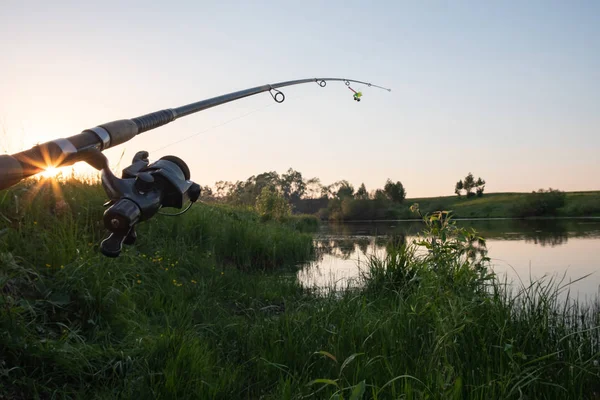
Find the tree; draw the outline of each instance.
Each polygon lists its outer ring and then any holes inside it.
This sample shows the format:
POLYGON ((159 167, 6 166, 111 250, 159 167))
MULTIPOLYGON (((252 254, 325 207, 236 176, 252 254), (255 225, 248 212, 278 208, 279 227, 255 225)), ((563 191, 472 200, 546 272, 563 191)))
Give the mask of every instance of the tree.
POLYGON ((307 185, 303 178, 301 173, 290 168, 289 167, 287 173, 282 174, 279 183, 283 196, 289 201, 294 201, 299 199, 305 194, 307 185))
POLYGON ((476 181, 471 171, 469 174, 462 180, 458 181, 455 185, 455 192, 460 198, 462 190, 464 190, 466 194, 467 198, 477 195, 479 197, 483 196, 483 194, 486 182, 479 177, 476 181), (475 192, 472 190, 475 189, 475 192))
POLYGON ((461 190, 462 191, 464 187, 463 182, 464 181, 460 180, 456 183, 455 188, 455 192, 460 198, 461 194, 461 190))
POLYGON ((320 182, 319 178, 314 177, 306 181, 306 184, 305 197, 308 198, 312 199, 319 198, 323 197, 323 187, 320 182))
POLYGON ((384 191, 389 199, 394 202, 398 203, 402 203, 406 197, 406 193, 402 183, 398 180, 395 184, 388 178, 384 187, 384 191))
POLYGON ((355 194, 355 198, 358 199, 368 199, 369 197, 369 195, 363 182, 355 194))
POLYGON ((211 187, 209 186, 204 186, 202 187, 201 188, 201 199, 204 200, 211 200, 213 197, 213 191, 211 187))
POLYGON ((337 182, 338 188, 338 189, 336 193, 336 197, 340 199, 349 198, 353 198, 354 196, 354 188, 348 181, 344 180, 337 182))
POLYGON ((225 198, 229 197, 233 190, 234 184, 228 181, 219 181, 215 183, 216 192, 215 193, 216 197, 218 197, 222 199, 227 199, 225 198))
POLYGON ((466 196, 468 197, 472 197, 474 195, 472 191, 475 186, 475 181, 473 175, 469 171, 469 173, 465 178, 463 182, 463 187, 466 192, 466 196))
POLYGON ((476 188, 476 193, 478 197, 482 197, 485 187, 485 181, 480 178, 479 177, 476 183, 475 182, 476 188))
POLYGON ((384 200, 388 200, 388 197, 385 192, 381 189, 377 189, 374 194, 373 197, 374 200, 382 201, 384 200))

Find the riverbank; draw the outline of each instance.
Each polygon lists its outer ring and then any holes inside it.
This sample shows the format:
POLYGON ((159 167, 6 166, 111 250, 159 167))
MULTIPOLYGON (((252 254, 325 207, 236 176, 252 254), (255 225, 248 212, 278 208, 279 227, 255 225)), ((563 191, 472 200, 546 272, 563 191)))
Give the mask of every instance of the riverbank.
POLYGON ((484 260, 466 258, 458 242, 462 236, 470 246, 480 241, 455 227, 430 225, 432 257, 419 258, 408 248, 395 248, 386 258, 370 260, 361 288, 325 294, 303 286, 286 271, 313 256, 312 238, 285 223, 261 221, 254 213, 229 207, 198 205, 180 218, 156 218, 140 225, 138 243, 114 260, 99 255, 96 247, 103 234, 100 224, 103 196, 100 188, 73 182, 60 185, 66 204, 59 207, 50 191, 42 190, 33 199, 21 187, 5 192, 0 201, 2 220, 0 243, 0 398, 235 398, 294 399, 310 396, 314 398, 470 398, 593 398, 600 392, 599 305, 575 303, 563 308, 556 286, 539 283, 510 296, 488 272, 484 260))
POLYGON ((419 208, 425 213, 443 210, 452 211, 456 218, 503 218, 558 217, 600 217, 600 191, 590 191, 588 192, 567 192, 558 196, 558 204, 551 204, 557 200, 550 195, 526 193, 486 193, 482 197, 448 196, 425 198, 409 198, 400 203, 394 203, 386 199, 328 199, 325 208, 320 209, 317 214, 322 220, 365 221, 416 219, 416 215, 410 211, 410 206, 415 203, 419 203, 419 208))
MULTIPOLYGON (((457 218, 515 218, 514 210, 515 206, 525 201, 532 193, 488 193, 480 197, 474 197, 470 198, 454 196, 406 199, 407 204, 419 203, 421 209, 429 211, 442 210, 452 210, 457 218)), ((565 192, 565 204, 557 209, 556 217, 583 217, 600 216, 600 191, 590 191, 586 192, 565 192)))

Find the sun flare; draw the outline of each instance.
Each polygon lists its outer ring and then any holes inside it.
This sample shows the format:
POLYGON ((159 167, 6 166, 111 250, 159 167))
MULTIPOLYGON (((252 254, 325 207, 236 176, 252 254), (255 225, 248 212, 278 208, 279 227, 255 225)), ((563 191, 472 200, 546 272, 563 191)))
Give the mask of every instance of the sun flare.
POLYGON ((51 178, 57 175, 60 171, 60 170, 61 169, 50 166, 46 168, 44 172, 41 173, 42 176, 46 178, 51 178))

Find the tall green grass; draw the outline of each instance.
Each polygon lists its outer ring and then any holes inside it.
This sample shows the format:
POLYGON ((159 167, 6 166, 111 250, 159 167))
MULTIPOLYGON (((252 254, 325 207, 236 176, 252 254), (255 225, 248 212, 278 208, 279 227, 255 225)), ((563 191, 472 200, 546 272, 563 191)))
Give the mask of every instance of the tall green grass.
POLYGON ((1 220, 0 251, 0 395, 9 398, 205 398, 292 399, 309 398, 366 399, 527 398, 594 399, 600 392, 599 305, 564 301, 559 295, 559 282, 538 282, 511 293, 487 271, 483 242, 474 233, 458 229, 444 215, 428 220, 419 244, 399 244, 384 258, 372 258, 365 267, 362 287, 324 294, 299 285, 289 267, 312 256, 311 238, 282 223, 263 223, 256 214, 231 208, 195 206, 189 214, 173 219, 157 218, 142 225, 138 244, 113 260, 98 255, 97 244, 103 233, 100 224, 102 194, 100 188, 71 182, 61 186, 68 207, 58 206, 50 194, 43 192, 27 204, 23 200, 32 189, 23 186, 0 195, 1 220))

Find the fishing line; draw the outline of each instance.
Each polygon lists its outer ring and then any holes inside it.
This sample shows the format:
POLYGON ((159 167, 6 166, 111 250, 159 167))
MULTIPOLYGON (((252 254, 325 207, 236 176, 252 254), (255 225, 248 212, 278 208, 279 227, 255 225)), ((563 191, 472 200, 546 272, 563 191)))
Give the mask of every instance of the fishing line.
POLYGON ((152 150, 152 152, 156 152, 165 149, 174 145, 178 144, 215 129, 235 121, 243 118, 257 112, 273 106, 278 103, 271 103, 264 106, 253 110, 249 112, 233 118, 223 122, 215 125, 204 130, 193 134, 181 139, 168 144, 159 148, 152 150))
MULTIPOLYGON (((278 104, 278 102, 274 102, 266 105, 262 107, 257 108, 251 111, 223 122, 215 125, 204 130, 193 134, 181 139, 168 144, 159 148, 153 150, 150 152, 155 152, 159 151, 188 140, 218 128, 240 119, 241 119, 257 112, 262 111, 268 108, 278 104)), ((298 100, 303 98, 308 95, 303 95, 305 96, 291 97, 289 98, 298 100)))

